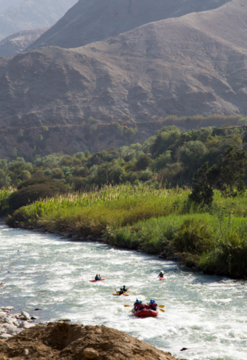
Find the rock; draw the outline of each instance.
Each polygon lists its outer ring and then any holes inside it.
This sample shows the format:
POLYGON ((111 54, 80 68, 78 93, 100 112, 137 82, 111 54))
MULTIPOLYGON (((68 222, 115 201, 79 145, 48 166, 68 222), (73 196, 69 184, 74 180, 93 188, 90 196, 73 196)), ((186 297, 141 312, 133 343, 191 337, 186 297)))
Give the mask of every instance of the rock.
POLYGON ((13 319, 12 319, 9 317, 5 317, 4 319, 4 323, 11 324, 13 324, 13 319))
POLYGON ((35 320, 39 318, 37 316, 33 316, 32 315, 31 320, 35 320))
MULTIPOLYGON (((21 334, 12 337, 10 341, 1 343, 0 350, 0 359, 6 358, 7 359, 13 358, 21 360, 25 358, 32 360, 39 360, 48 359, 59 360, 64 359, 68 360, 83 359, 85 360, 90 359, 112 359, 151 360, 177 360, 168 353, 166 353, 131 336, 115 329, 111 329, 104 326, 88 326, 82 327, 81 324, 69 324, 65 322, 57 322, 46 325, 40 324, 22 331, 21 334), (32 349, 27 356, 24 352, 24 349, 32 349)), ((10 338, 11 334, 2 334, 4 339, 10 338)))
POLYGON ((188 350, 188 349, 184 347, 179 351, 184 351, 188 350))
POLYGON ((17 328, 17 327, 9 325, 7 329, 6 327, 7 332, 6 330, 7 334, 14 335, 18 334, 20 331, 21 330, 17 328))
POLYGON ((0 339, 4 339, 7 340, 11 338, 13 336, 9 334, 1 334, 0 337, 0 339))
POLYGON ((21 317, 20 318, 24 320, 30 320, 31 318, 29 314, 27 312, 23 311, 21 313, 21 317))
POLYGON ((57 321, 61 322, 71 322, 71 320, 69 319, 61 319, 57 321))
POLYGON ((13 310, 15 308, 12 306, 9 306, 5 307, 5 310, 8 311, 8 312, 13 310))
POLYGON ((6 318, 6 313, 2 312, 0 312, 0 323, 3 323, 5 318, 6 318))
POLYGON ((32 323, 28 323, 27 321, 22 321, 19 326, 21 328, 28 329, 34 326, 36 325, 32 323))
POLYGON ((23 354, 25 355, 23 356, 28 356, 29 354, 29 350, 27 349, 25 349, 23 354))
POLYGON ((6 313, 7 313, 14 309, 13 307, 9 306, 7 307, 0 307, 0 310, 6 313))
POLYGON ((84 355, 86 359, 96 359, 99 355, 99 353, 95 350, 92 348, 86 348, 85 350, 84 348, 83 355, 84 355))
POLYGON ((4 282, 0 281, 0 286, 3 286, 4 284, 4 282))

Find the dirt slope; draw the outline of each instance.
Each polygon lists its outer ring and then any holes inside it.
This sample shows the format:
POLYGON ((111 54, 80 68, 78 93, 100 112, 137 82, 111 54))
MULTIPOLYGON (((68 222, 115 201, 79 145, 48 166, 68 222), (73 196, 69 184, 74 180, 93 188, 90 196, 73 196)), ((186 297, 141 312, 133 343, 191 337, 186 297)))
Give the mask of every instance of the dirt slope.
POLYGON ((67 10, 77 2, 77 0, 25 0, 25 1, 10 7, 3 11, 0 15, 0 40, 19 31, 35 29, 46 27, 53 25, 64 15, 67 10))
POLYGON ((231 0, 209 0, 205 1, 191 0, 116 0, 80 0, 77 4, 67 12, 63 18, 29 48, 32 49, 42 46, 56 46, 68 48, 82 46, 97 41, 103 40, 111 36, 115 36, 148 23, 174 17, 178 17, 193 12, 197 12, 214 9, 219 7, 231 0))
POLYGON ((0 57, 12 57, 23 51, 32 43, 42 35, 49 28, 41 28, 43 29, 25 30, 14 34, 0 41, 0 57))
POLYGON ((51 323, 47 326, 43 325, 38 325, 30 329, 26 330, 15 336, 6 342, 0 341, 0 358, 5 360, 7 356, 14 360, 30 359, 34 360, 39 359, 47 360, 49 359, 58 360, 62 359, 67 360, 72 360, 79 359, 84 360, 88 359, 109 360, 124 360, 128 359, 135 360, 177 360, 170 353, 166 353, 155 348, 127 334, 114 329, 111 329, 104 326, 87 326, 83 327, 77 324, 71 325, 64 323, 51 323))

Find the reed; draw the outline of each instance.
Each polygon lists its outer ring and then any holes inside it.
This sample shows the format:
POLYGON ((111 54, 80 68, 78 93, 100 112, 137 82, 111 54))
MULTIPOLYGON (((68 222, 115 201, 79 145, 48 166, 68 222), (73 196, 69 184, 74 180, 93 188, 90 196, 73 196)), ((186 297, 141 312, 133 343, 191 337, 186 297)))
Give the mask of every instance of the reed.
POLYGON ((167 189, 158 184, 140 184, 132 185, 126 184, 115 186, 105 186, 100 189, 96 188, 89 192, 75 194, 61 195, 49 199, 45 199, 19 209, 7 220, 8 225, 30 228, 42 227, 52 232, 70 232, 82 235, 88 235, 103 236, 108 244, 133 249, 140 249, 145 252, 155 254, 165 253, 164 254, 180 256, 182 262, 187 265, 199 267, 205 272, 225 275, 236 278, 247 276, 247 220, 247 198, 246 193, 230 199, 222 197, 220 192, 215 191, 213 204, 211 208, 202 208, 188 201, 189 189, 167 189))

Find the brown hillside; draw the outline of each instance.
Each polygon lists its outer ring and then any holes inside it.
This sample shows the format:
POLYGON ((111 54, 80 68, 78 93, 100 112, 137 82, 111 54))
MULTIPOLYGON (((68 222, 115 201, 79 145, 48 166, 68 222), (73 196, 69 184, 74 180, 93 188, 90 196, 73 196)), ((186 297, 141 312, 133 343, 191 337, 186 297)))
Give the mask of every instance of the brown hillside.
POLYGON ((219 7, 232 0, 208 0, 204 1, 192 0, 116 0, 79 0, 65 15, 65 16, 29 48, 32 49, 43 46, 57 46, 66 48, 79 47, 97 41, 103 40, 111 36, 115 36, 133 29, 148 23, 157 21, 173 17, 179 17, 190 13, 211 10, 219 7))
POLYGON ((135 338, 123 332, 103 326, 82 326, 78 324, 71 325, 64 323, 49 323, 48 326, 42 325, 37 325, 30 329, 26 330, 15 336, 6 342, 0 341, 0 358, 5 359, 10 358, 16 360, 28 359, 33 360, 39 359, 46 360, 50 359, 57 360, 63 359, 66 360, 85 360, 89 359, 108 360, 177 360, 170 353, 166 353, 135 338))
MULTIPOLYGON (((172 114, 181 115, 210 114, 214 113, 247 115, 247 50, 242 46, 247 40, 247 3, 243 0, 235 0, 218 9, 199 14, 190 14, 180 18, 163 20, 145 25, 115 37, 74 49, 63 49, 56 47, 46 47, 18 55, 9 61, 0 79, 0 124, 11 126, 33 126, 77 123, 91 116, 104 121, 121 119, 125 120, 150 121, 172 114), (234 29, 236 42, 233 34, 226 36, 224 30, 234 29), (217 25, 213 30, 217 17, 217 25), (241 25, 236 27, 236 22, 241 25)), ((2 63, 6 60, 0 60, 0 70, 2 63)))
POLYGON ((44 32, 48 30, 48 28, 41 28, 43 29, 25 30, 14 34, 0 41, 0 57, 12 57, 23 51, 32 43, 40 37, 44 32))

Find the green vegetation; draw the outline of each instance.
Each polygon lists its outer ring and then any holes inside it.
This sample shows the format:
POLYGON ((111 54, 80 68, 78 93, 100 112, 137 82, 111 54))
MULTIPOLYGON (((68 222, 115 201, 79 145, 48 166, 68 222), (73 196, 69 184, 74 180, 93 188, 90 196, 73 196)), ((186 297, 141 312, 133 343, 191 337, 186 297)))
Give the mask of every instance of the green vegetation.
POLYGON ((218 191, 214 192, 214 201, 210 208, 201 207, 195 203, 187 200, 190 190, 174 189, 165 189, 156 185, 145 185, 141 184, 134 185, 105 186, 101 189, 86 193, 62 195, 34 203, 16 210, 12 216, 7 219, 8 225, 29 228, 36 228, 41 227, 51 232, 64 233, 68 232, 84 236, 91 235, 104 237, 106 242, 112 245, 133 249, 140 249, 145 252, 153 254, 163 253, 165 257, 179 257, 181 262, 187 265, 202 269, 208 273, 214 273, 239 278, 247 276, 247 259, 246 255, 247 245, 246 235, 247 225, 246 219, 247 213, 247 196, 246 192, 233 198, 226 198, 218 191))
MULTIPOLYGON (((47 176, 60 181, 69 186, 72 191, 89 191, 92 187, 97 186, 122 184, 127 182, 134 183, 138 181, 162 181, 167 187, 182 186, 191 186, 194 173, 208 161, 209 168, 220 162, 223 154, 231 147, 234 151, 245 146, 247 139, 247 133, 244 128, 236 128, 230 129, 209 127, 198 130, 192 130, 187 132, 181 131, 175 126, 167 126, 158 131, 156 135, 146 140, 143 145, 137 143, 117 149, 113 148, 92 154, 88 151, 76 153, 72 156, 59 153, 50 154, 44 157, 38 155, 35 147, 33 161, 26 162, 23 157, 18 157, 16 150, 13 161, 0 160, 0 188, 11 186, 16 187, 22 182, 30 178, 40 178, 47 176)), ((89 117, 90 126, 95 126, 95 120, 89 117)), ((112 127, 122 127, 117 122, 112 127)), ((41 144, 43 140, 42 134, 38 140, 41 144)))
MULTIPOLYGON (((247 141, 247 134, 244 128, 234 128, 230 129, 210 127, 186 132, 181 131, 175 126, 167 126, 158 131, 156 135, 146 140, 143 145, 137 143, 117 149, 113 148, 92 154, 88 151, 77 153, 71 156, 58 153, 42 157, 35 155, 33 162, 27 162, 16 154, 14 161, 0 160, 0 184, 3 189, 13 185, 16 190, 1 190, 0 197, 1 214, 11 214, 7 219, 8 225, 29 228, 44 228, 51 232, 64 233, 74 233, 84 237, 88 235, 103 236, 106 242, 115 246, 141 250, 153 254, 162 254, 166 258, 178 258, 184 264, 198 268, 206 272, 230 276, 234 278, 243 278, 247 276, 247 247, 246 230, 247 202, 246 181, 247 156, 243 149, 247 141)), ((89 120, 90 126, 96 126, 96 122, 93 118, 89 120)), ((113 125, 124 133, 124 129, 118 123, 113 125)))

